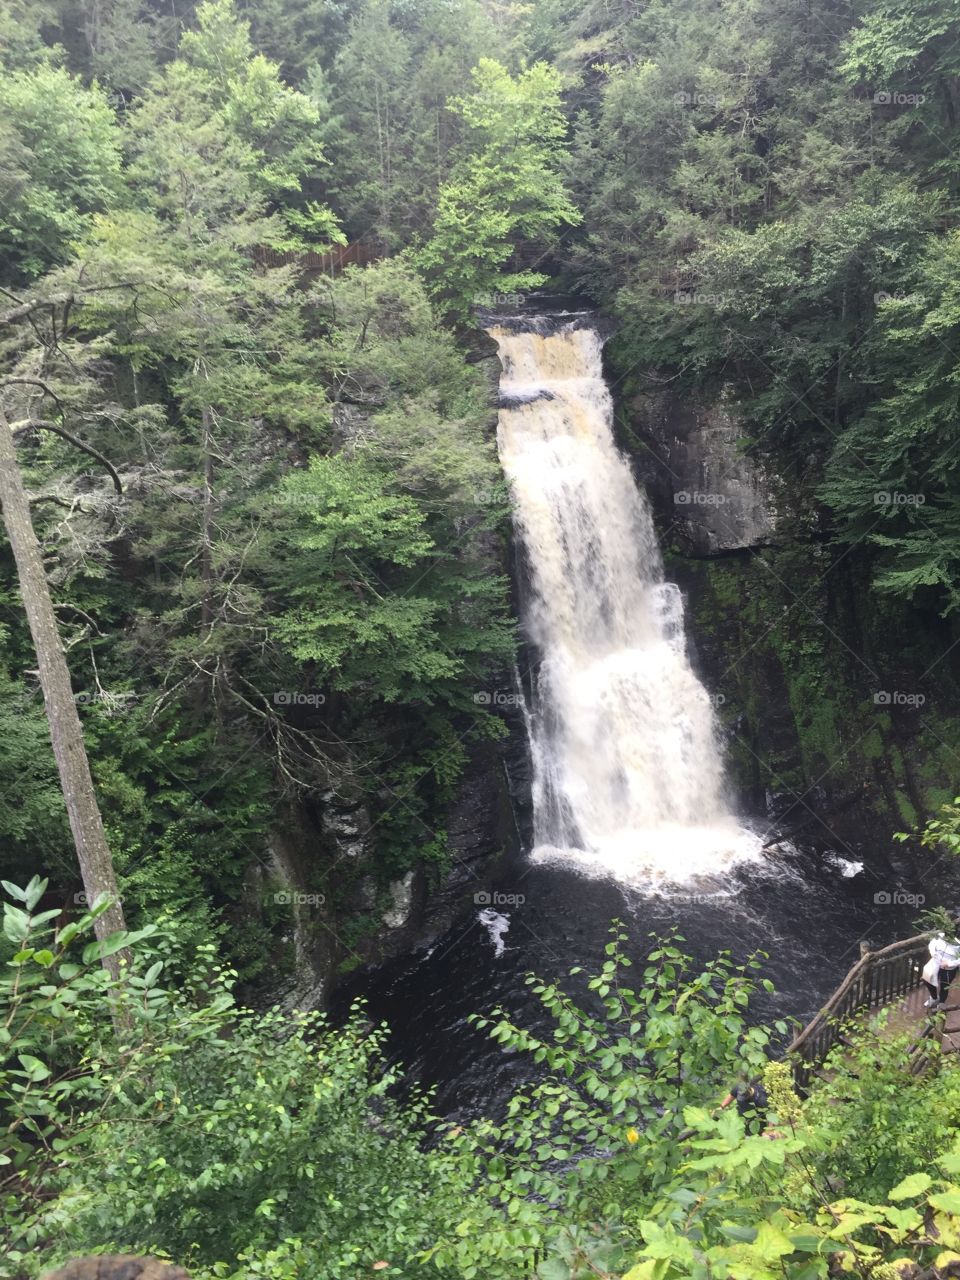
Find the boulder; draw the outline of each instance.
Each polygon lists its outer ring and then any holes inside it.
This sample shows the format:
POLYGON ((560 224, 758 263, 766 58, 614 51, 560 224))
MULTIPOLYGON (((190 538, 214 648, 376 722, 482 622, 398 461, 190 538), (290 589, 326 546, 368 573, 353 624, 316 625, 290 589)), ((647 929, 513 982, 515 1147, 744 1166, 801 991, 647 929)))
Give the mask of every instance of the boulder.
POLYGON ((55 1271, 45 1273, 40 1280, 191 1280, 187 1272, 177 1265, 163 1261, 153 1256, 117 1255, 96 1255, 71 1260, 55 1271))

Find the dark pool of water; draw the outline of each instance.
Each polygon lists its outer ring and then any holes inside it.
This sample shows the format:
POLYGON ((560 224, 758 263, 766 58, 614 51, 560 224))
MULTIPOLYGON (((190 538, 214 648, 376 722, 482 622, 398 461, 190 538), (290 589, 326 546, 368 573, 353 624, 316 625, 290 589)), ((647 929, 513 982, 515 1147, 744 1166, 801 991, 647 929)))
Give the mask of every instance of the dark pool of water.
POLYGON ((755 1022, 791 1017, 806 1021, 824 1002, 859 955, 861 938, 879 946, 915 931, 916 905, 875 900, 877 893, 926 889, 928 905, 933 899, 929 885, 891 884, 888 870, 867 870, 848 878, 833 858, 819 854, 782 852, 734 871, 720 883, 677 888, 688 897, 639 894, 612 881, 584 876, 566 867, 533 865, 521 857, 503 868, 499 878, 483 885, 482 891, 523 898, 522 902, 469 903, 453 927, 432 946, 377 969, 359 973, 339 995, 334 1013, 343 1014, 353 996, 364 995, 372 1018, 390 1025, 392 1054, 421 1085, 436 1087, 436 1110, 456 1118, 498 1114, 515 1088, 538 1071, 528 1056, 507 1052, 468 1022, 469 1015, 502 1005, 530 1028, 547 1028, 550 1020, 523 981, 529 970, 547 979, 564 978, 575 964, 594 972, 602 962, 611 919, 623 919, 632 937, 627 954, 640 958, 652 947, 650 935, 680 929, 688 952, 702 962, 727 949, 740 961, 758 949, 769 953, 762 973, 775 984, 775 994, 758 993, 751 1015, 755 1022))

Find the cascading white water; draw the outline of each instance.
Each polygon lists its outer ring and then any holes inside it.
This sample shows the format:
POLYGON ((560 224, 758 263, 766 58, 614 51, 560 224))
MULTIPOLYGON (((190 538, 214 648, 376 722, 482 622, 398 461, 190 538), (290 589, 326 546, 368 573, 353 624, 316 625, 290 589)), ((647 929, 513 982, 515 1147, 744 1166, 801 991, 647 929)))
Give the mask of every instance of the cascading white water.
POLYGON ((722 794, 722 768, 711 701, 685 656, 682 599, 676 586, 666 583, 648 505, 612 438, 612 401, 602 375, 599 333, 574 321, 547 335, 502 324, 491 327, 502 361, 499 454, 510 488, 516 526, 527 555, 530 595, 523 620, 541 659, 529 722, 534 771, 535 858, 571 860, 635 883, 655 884, 718 871, 733 861, 756 855, 759 842, 727 813, 722 794))

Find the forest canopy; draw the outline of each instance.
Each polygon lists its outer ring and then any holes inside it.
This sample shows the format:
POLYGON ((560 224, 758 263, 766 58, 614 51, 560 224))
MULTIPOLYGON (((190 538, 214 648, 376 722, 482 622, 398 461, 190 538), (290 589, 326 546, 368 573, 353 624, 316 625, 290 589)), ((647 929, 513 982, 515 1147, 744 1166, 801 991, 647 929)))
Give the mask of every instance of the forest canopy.
POLYGON ((602 312, 612 335, 605 355, 619 406, 662 388, 730 413, 742 451, 785 481, 805 537, 850 559, 871 601, 954 628, 960 607, 960 7, 956 1, 532 0, 0 0, 0 426, 7 539, 0 543, 0 869, 5 891, 0 1072, 0 1261, 19 1280, 79 1249, 157 1250, 193 1268, 197 1280, 410 1274, 502 1278, 626 1275, 632 1280, 953 1274, 960 1260, 956 1080, 945 1070, 902 1094, 890 1040, 870 1032, 830 1068, 846 1096, 842 1122, 823 1089, 798 1098, 783 1070, 768 1077, 780 1142, 718 1105, 731 1074, 762 1071, 786 1028, 748 1025, 756 963, 697 966, 674 937, 654 949, 643 981, 628 988, 619 931, 587 989, 604 1007, 589 1013, 547 980, 534 986, 557 1035, 477 1010, 496 1042, 554 1072, 495 1120, 442 1128, 422 1096, 402 1105, 383 1038, 356 1009, 345 1027, 262 1005, 289 992, 304 958, 303 921, 284 896, 294 880, 317 911, 326 976, 342 977, 377 953, 385 923, 457 863, 452 801, 511 728, 488 691, 515 689, 520 636, 509 574, 508 504, 495 444, 497 358, 480 322, 486 308, 554 291, 602 312), (95 855, 83 854, 83 804, 95 855))

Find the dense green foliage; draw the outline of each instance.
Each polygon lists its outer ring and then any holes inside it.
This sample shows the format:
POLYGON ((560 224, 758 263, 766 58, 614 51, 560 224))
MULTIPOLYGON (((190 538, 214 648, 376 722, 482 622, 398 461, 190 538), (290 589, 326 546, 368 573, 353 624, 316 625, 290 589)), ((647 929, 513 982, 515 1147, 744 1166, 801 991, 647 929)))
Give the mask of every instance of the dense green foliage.
POLYGON ((395 1075, 382 1064, 381 1034, 366 1027, 360 1015, 333 1033, 318 1014, 254 1013, 236 1006, 231 991, 236 974, 217 966, 208 945, 189 956, 174 934, 146 930, 133 936, 139 968, 117 988, 95 964, 105 945, 87 940, 94 913, 55 927, 59 910, 33 913, 46 885, 35 881, 5 908, 6 973, 0 986, 4 1011, 0 1080, 5 1135, 0 1148, 0 1273, 34 1272, 45 1256, 81 1254, 113 1242, 120 1250, 163 1249, 202 1274, 288 1276, 319 1267, 326 1276, 351 1276, 383 1256, 403 1256, 428 1243, 456 1210, 457 1183, 446 1178, 448 1160, 424 1157, 418 1144, 426 1113, 412 1102, 402 1114, 388 1094, 395 1075), (110 1025, 110 1000, 126 1011, 127 1025, 120 1034, 110 1025))
POLYGON ((113 112, 104 94, 95 86, 87 87, 63 68, 42 66, 5 75, 0 88, 0 162, 3 174, 3 209, 0 215, 0 254, 13 278, 35 276, 54 263, 65 259, 87 225, 91 214, 115 202, 120 194, 120 147, 113 112))
POLYGON ((547 274, 533 270, 507 270, 507 264, 518 241, 543 255, 555 244, 559 230, 580 220, 565 191, 559 170, 566 127, 560 107, 560 75, 544 63, 536 63, 513 80, 503 66, 484 58, 473 72, 474 92, 461 99, 452 99, 449 105, 466 123, 466 139, 448 181, 441 185, 432 237, 419 256, 419 263, 437 283, 439 293, 463 319, 469 318, 471 306, 482 305, 497 292, 513 293, 545 283, 547 274))
POLYGON ((809 523, 815 517, 873 573, 877 590, 948 612, 956 608, 958 576, 957 472, 955 464, 956 376, 957 11, 952 4, 797 6, 762 0, 730 5, 692 0, 654 2, 612 14, 598 6, 562 6, 551 52, 579 76, 577 127, 571 176, 584 217, 584 236, 571 247, 576 274, 622 318, 613 353, 627 394, 658 383, 736 404, 750 444, 790 478, 797 513, 809 523))
MULTIPOLYGON (((397 1103, 382 1033, 355 1016, 335 1031, 320 1016, 245 1008, 234 986, 273 981, 322 932, 328 969, 368 958, 397 885, 430 884, 451 857, 446 826, 469 756, 504 731, 477 693, 508 680, 516 643, 504 569, 504 496, 492 438, 490 371, 471 331, 473 307, 543 285, 580 289, 619 321, 610 350, 622 403, 653 385, 728 406, 748 447, 787 479, 793 522, 837 546, 856 597, 895 650, 918 609, 950 616, 960 604, 960 228, 960 15, 954 2, 657 0, 611 7, 588 0, 212 0, 167 7, 148 0, 0 0, 0 401, 15 430, 131 934, 95 943, 80 884, 10 552, 0 546, 0 870, 8 878, 0 984, 0 1261, 18 1278, 84 1250, 158 1250, 186 1264, 198 1280, 431 1274, 455 1280, 628 1275, 634 1280, 855 1276, 868 1280, 960 1262, 960 1078, 946 1060, 907 1080, 898 1041, 868 1027, 802 1102, 769 1056, 784 1028, 750 1024, 755 963, 694 965, 676 937, 660 941, 632 987, 618 929, 599 975, 531 984, 556 1027, 538 1036, 498 1010, 478 1022, 540 1074, 499 1119, 445 1128, 422 1099, 397 1103), (718 1104, 732 1080, 766 1071, 774 1133, 718 1104), (290 882, 323 904, 312 937, 275 889, 290 882), (98 962, 130 944, 133 970, 114 985, 98 962)), ((830 772, 840 745, 866 767, 887 750, 888 718, 846 736, 811 610, 776 634, 808 780, 830 772)), ((766 614, 791 603, 718 562, 708 571, 733 623, 772 633, 766 614)), ((957 851, 958 803, 926 826, 927 846, 957 851)), ((784 579, 800 571, 807 545, 777 552, 784 579)))
POLYGON ((4 917, 3 1035, 0 1039, 0 1265, 4 1275, 35 1275, 46 1264, 91 1250, 167 1253, 200 1278, 351 1276, 375 1271, 502 1280, 529 1269, 547 1280, 628 1274, 636 1280, 728 1275, 737 1278, 879 1276, 892 1260, 947 1263, 960 1243, 960 1156, 943 1141, 960 1114, 960 1070, 938 1062, 920 1079, 903 1074, 903 1046, 874 1027, 832 1064, 837 1076, 800 1103, 784 1066, 768 1062, 769 1032, 748 1024, 753 966, 736 967, 724 956, 700 971, 671 938, 653 948, 637 988, 626 983, 625 934, 615 925, 606 961, 579 1000, 559 986, 530 979, 555 1025, 542 1040, 498 1014, 483 1020, 499 1043, 546 1065, 544 1081, 513 1098, 503 1122, 444 1127, 431 1118, 426 1101, 393 1101, 381 1032, 364 1025, 361 1011, 334 1033, 319 1015, 250 1012, 234 1003, 232 971, 221 969, 206 944, 192 953, 169 924, 89 942, 94 912, 66 924, 60 909, 38 910, 47 885, 35 879, 23 889, 8 883, 4 917), (770 1094, 769 1115, 719 1106, 728 1083, 764 1072, 770 1094), (100 954, 131 945, 134 967, 119 984, 96 965, 100 954))
MULTIPOLYGON (((229 0, 208 0, 175 50, 156 51, 150 73, 123 87, 122 111, 62 66, 62 48, 4 81, 5 121, 24 176, 3 212, 8 298, 73 297, 3 331, 4 407, 16 427, 43 418, 67 428, 108 458, 124 483, 118 499, 103 469, 48 436, 21 436, 40 537, 51 568, 102 804, 129 912, 180 909, 201 938, 241 915, 250 923, 230 951, 246 978, 266 965, 272 920, 250 882, 272 828, 310 829, 320 796, 361 814, 372 837, 362 867, 328 880, 338 850, 329 844, 302 872, 333 914, 356 912, 356 877, 373 877, 375 902, 391 878, 445 858, 443 815, 471 743, 500 732, 498 722, 472 699, 513 657, 513 637, 497 538, 505 510, 492 441, 488 384, 441 323, 413 266, 398 258, 312 282, 302 277, 296 256, 346 239, 327 198, 337 193, 326 149, 337 135, 314 70, 296 90, 259 51, 229 0), (66 137, 63 101, 77 101, 66 137)), ((70 843, 45 751, 27 635, 17 611, 1 645, 15 721, 3 767, 15 770, 22 795, 0 820, 7 873, 28 869, 28 830, 48 869, 72 883, 70 843)))

